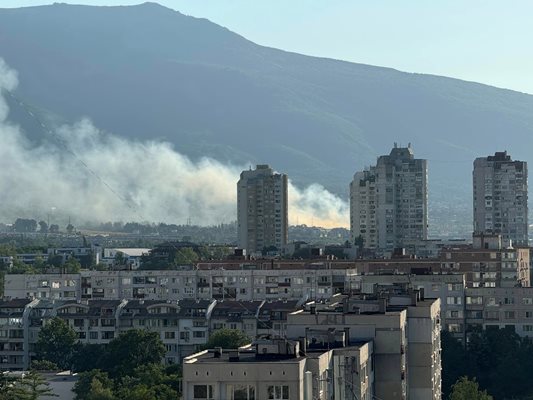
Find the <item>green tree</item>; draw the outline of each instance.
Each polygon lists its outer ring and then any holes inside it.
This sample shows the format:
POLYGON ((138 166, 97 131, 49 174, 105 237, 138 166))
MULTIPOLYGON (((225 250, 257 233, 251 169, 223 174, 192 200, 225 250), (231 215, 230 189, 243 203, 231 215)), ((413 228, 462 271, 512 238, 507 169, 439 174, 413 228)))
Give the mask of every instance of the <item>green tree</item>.
POLYGON ((13 391, 19 400, 37 400, 43 397, 58 397, 49 386, 49 383, 39 374, 33 371, 21 378, 15 381, 13 391))
POLYGON ((210 337, 204 348, 207 349, 218 347, 221 347, 225 349, 235 349, 239 347, 250 343, 251 341, 249 337, 247 337, 243 331, 235 329, 219 329, 214 332, 210 337))
POLYGON ((48 322, 39 332, 36 347, 37 360, 46 360, 55 363, 60 369, 70 369, 71 363, 76 343, 78 339, 76 332, 62 319, 55 317, 48 322))
POLYGON ((56 364, 47 360, 33 360, 31 364, 31 370, 36 371, 56 371, 60 369, 56 364))
POLYGON ((48 264, 49 264, 54 267, 59 268, 62 266, 63 262, 63 256, 61 255, 53 255, 48 258, 48 264))
POLYGON ((178 398, 178 393, 167 385, 162 385, 148 386, 144 384, 139 384, 132 387, 127 387, 125 386, 118 390, 118 399, 123 400, 174 400, 178 398))
POLYGON ((125 261, 124 253, 117 251, 114 258, 114 263, 116 266, 120 266, 125 265, 126 259, 125 261))
POLYGON ((113 390, 109 387, 105 387, 101 380, 93 378, 90 387, 90 391, 87 397, 87 400, 113 400, 117 398, 113 395, 113 390))
POLYGON ((187 265, 196 263, 199 259, 199 257, 197 253, 190 247, 184 247, 177 251, 174 260, 174 264, 177 265, 187 265))
POLYGON ((102 362, 102 369, 109 372, 109 375, 113 378, 132 375, 136 367, 148 364, 156 363, 160 363, 166 352, 166 349, 157 332, 153 332, 145 330, 130 330, 120 334, 107 345, 105 357, 102 362))
POLYGON ((105 271, 109 270, 109 268, 106 264, 102 263, 98 263, 91 267, 91 269, 93 269, 97 271, 105 271))
POLYGON ((478 384, 475 379, 473 380, 469 380, 468 377, 461 377, 452 387, 452 391, 449 398, 451 400, 493 400, 493 397, 489 395, 486 391, 481 391, 478 384))
POLYGON ((217 246, 213 251, 213 258, 216 260, 221 260, 226 259, 227 256, 231 253, 229 248, 227 247, 221 246, 217 246))
POLYGON ((81 265, 79 261, 74 257, 70 257, 65 263, 64 266, 66 274, 67 273, 77 273, 81 270, 81 265))
POLYGON ((90 371, 81 373, 78 380, 74 386, 73 390, 76 400, 110 400, 114 398, 112 390, 113 386, 113 381, 109 378, 107 373, 96 369, 90 371), (97 391, 95 397, 91 397, 93 390, 97 391))
POLYGON ((49 266, 43 259, 42 257, 36 257, 33 266, 33 268, 40 273, 46 273, 49 266))
POLYGON ((73 370, 77 372, 91 371, 92 370, 101 369, 104 356, 105 356, 105 349, 103 345, 99 344, 83 344, 79 343, 76 348, 73 357, 72 362, 73 370))

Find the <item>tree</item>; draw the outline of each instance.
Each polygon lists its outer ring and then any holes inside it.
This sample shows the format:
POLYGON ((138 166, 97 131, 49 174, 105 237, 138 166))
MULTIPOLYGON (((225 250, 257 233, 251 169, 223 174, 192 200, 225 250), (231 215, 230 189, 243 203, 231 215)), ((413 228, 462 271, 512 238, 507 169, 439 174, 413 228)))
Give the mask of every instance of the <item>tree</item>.
POLYGON ((22 378, 15 381, 13 389, 13 393, 17 396, 16 398, 20 400, 37 400, 43 397, 58 397, 49 386, 49 383, 39 374, 34 371, 32 371, 22 378))
POLYGON ((132 400, 136 399, 143 400, 170 400, 179 398, 178 391, 179 389, 178 384, 180 375, 176 373, 169 368, 165 369, 161 364, 146 364, 135 369, 133 375, 126 377, 121 380, 121 384, 117 391, 117 397, 122 400, 132 400))
POLYGON ((102 370, 109 372, 110 377, 115 378, 132 374, 136 367, 153 363, 160 363, 166 352, 166 349, 157 332, 153 332, 145 330, 130 330, 120 334, 107 345, 106 352, 102 365, 102 370))
POLYGON ((48 224, 44 221, 40 220, 42 221, 39 221, 39 228, 40 226, 39 232, 42 233, 48 233, 48 224))
POLYGON ((73 390, 76 400, 110 400, 114 398, 112 393, 113 381, 109 378, 107 373, 97 369, 81 373, 78 380, 74 386, 73 390))
POLYGON ((50 265, 46 262, 45 262, 43 258, 39 256, 40 257, 36 257, 33 265, 34 269, 41 273, 46 273, 49 266, 50 265))
POLYGON ((221 260, 226 259, 226 257, 230 254, 230 250, 228 247, 218 246, 213 250, 213 258, 216 260, 221 260))
POLYGON ((187 265, 196 263, 199 259, 199 257, 197 253, 190 247, 186 247, 179 249, 176 253, 174 260, 174 264, 177 265, 187 265))
POLYGON ((59 233, 59 225, 55 224, 51 224, 49 228, 49 232, 52 233, 59 233))
POLYGON ((81 268, 81 264, 80 263, 76 258, 71 256, 64 264, 65 272, 68 273, 77 273, 79 272, 81 268))
POLYGON ((449 398, 451 400, 493 400, 493 397, 489 395, 486 391, 479 390, 479 386, 475 379, 471 381, 466 377, 461 377, 452 387, 452 392, 449 398))
POLYGON ((75 228, 74 227, 71 223, 69 223, 66 228, 66 230, 68 234, 72 234, 75 228))
POLYGON ((52 255, 54 256, 49 256, 48 260, 48 264, 54 267, 59 268, 62 266, 63 262, 63 256, 61 255, 52 255))
POLYGON ((103 345, 99 344, 83 344, 79 343, 74 353, 72 361, 72 367, 75 372, 82 372, 94 370, 103 368, 102 367, 103 358, 105 354, 105 350, 103 345))
POLYGON ((95 265, 95 270, 100 271, 105 271, 109 270, 109 266, 107 264, 101 263, 99 263, 95 265))
POLYGON ((71 367, 72 358, 74 351, 75 345, 78 339, 76 332, 62 319, 55 317, 39 331, 38 338, 36 345, 36 351, 37 359, 42 360, 46 360, 55 363, 60 369, 67 369, 71 367))
POLYGON ((117 251, 114 258, 114 263, 116 266, 120 266, 125 265, 125 260, 124 253, 117 251))
POLYGON ((47 360, 33 360, 31 364, 31 370, 36 371, 56 371, 60 369, 56 364, 47 360))
POLYGON ((37 221, 33 219, 26 219, 18 218, 15 222, 13 226, 14 231, 18 233, 28 233, 35 232, 37 228, 37 221))
POLYGON ((233 329, 219 329, 214 332, 210 337, 204 348, 207 349, 218 347, 221 347, 225 349, 235 349, 239 347, 251 343, 250 339, 241 330, 233 329))

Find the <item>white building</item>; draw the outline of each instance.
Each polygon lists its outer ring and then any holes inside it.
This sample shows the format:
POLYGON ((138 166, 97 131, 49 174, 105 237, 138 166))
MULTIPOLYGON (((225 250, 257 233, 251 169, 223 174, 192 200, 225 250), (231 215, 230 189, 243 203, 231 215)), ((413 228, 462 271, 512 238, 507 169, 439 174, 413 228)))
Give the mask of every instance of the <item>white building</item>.
POLYGON ((281 339, 272 340, 261 340, 239 349, 215 349, 194 354, 185 359, 183 365, 183 390, 184 398, 194 400, 233 400, 237 399, 244 400, 342 400, 354 397, 363 400, 373 400, 372 342, 350 346, 311 348, 301 349, 300 342, 281 339))

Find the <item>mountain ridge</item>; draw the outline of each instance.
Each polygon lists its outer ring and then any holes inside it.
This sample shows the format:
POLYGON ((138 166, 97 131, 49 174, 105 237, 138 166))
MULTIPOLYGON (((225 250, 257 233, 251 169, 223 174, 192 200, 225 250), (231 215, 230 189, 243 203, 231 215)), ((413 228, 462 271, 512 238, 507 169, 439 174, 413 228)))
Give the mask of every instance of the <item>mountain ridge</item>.
MULTIPOLYGON (((102 7, 60 4, 14 9, 0 9, 0 56, 20 73, 19 95, 71 122, 88 115, 99 128, 136 140, 164 140, 173 143, 177 150, 195 160, 208 156, 230 164, 267 163, 286 173, 300 186, 316 182, 346 198, 348 184, 355 171, 375 162, 377 156, 388 153, 394 142, 413 143, 416 157, 429 159, 432 202, 447 208, 450 201, 460 201, 464 218, 468 218, 472 161, 477 156, 487 155, 499 150, 509 150, 514 158, 528 160, 533 157, 526 150, 533 142, 533 95, 439 75, 405 72, 396 69, 301 54, 259 45, 204 18, 194 18, 155 3, 144 3, 139 5, 102 7)), ((29 136, 38 137, 40 133, 28 128, 29 136)))

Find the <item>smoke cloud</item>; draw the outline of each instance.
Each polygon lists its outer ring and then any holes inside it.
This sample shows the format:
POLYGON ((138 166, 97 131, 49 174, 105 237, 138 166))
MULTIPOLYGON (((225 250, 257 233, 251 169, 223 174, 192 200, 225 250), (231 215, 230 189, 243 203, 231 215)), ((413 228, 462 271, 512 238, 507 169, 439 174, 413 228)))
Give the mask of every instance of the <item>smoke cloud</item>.
MULTIPOLYGON (((119 221, 160 222, 183 224, 190 218, 193 224, 210 225, 236 220, 236 183, 244 166, 225 165, 213 159, 205 158, 195 162, 176 151, 170 143, 149 141, 145 142, 128 140, 99 130, 86 118, 72 125, 62 126, 50 132, 39 146, 29 142, 20 128, 8 121, 7 92, 17 89, 18 75, 0 58, 0 206, 0 219, 11 222, 15 217, 45 219, 50 214, 56 218, 69 216, 78 224, 88 221, 119 221)), ((303 224, 327 227, 346 226, 348 222, 348 207, 345 201, 334 195, 318 184, 314 184, 302 190, 289 184, 289 218, 291 224, 303 224)))

